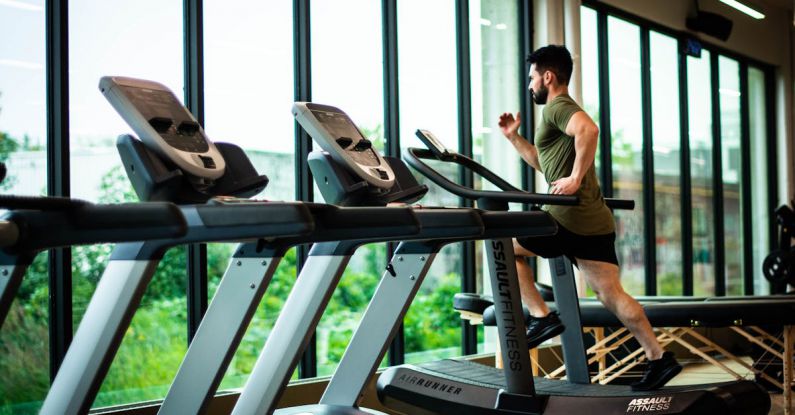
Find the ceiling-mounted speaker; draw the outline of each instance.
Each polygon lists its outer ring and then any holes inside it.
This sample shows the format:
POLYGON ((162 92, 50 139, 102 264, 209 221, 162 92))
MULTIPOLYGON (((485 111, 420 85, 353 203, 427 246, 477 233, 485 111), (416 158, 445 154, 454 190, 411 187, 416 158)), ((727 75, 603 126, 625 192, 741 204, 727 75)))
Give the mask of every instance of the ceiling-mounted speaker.
POLYGON ((699 10, 694 17, 688 17, 686 21, 686 27, 691 30, 698 31, 717 38, 723 41, 728 40, 734 23, 729 19, 719 14, 699 10))

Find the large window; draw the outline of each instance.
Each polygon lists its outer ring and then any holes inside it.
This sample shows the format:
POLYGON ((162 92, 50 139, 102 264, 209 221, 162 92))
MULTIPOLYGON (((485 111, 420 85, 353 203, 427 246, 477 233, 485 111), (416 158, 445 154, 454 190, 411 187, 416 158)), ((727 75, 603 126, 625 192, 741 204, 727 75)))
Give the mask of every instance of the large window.
POLYGON ((683 291, 682 276, 682 249, 681 222, 682 218, 680 188, 681 173, 680 158, 680 121, 678 88, 679 84, 677 42, 674 38, 652 31, 650 35, 650 57, 652 145, 654 168, 655 218, 657 291, 658 295, 681 295, 683 291))
MULTIPOLYGON (((420 0, 401 0, 398 4, 398 33, 401 148, 424 147, 414 133, 419 128, 431 130, 449 148, 458 150, 458 128, 456 74, 455 2, 451 0, 429 2, 420 0)), ((458 317, 450 305, 451 294, 460 291, 460 278, 462 266, 460 244, 446 246, 438 255, 404 320, 406 362, 426 361, 460 354, 461 335, 458 317)), ((458 206, 459 199, 418 175, 420 182, 428 185, 430 190, 420 203, 430 206, 458 206)), ((448 177, 457 178, 458 170, 449 163, 433 163, 432 167, 441 171, 448 177)))
MULTIPOLYGON (((769 169, 767 125, 768 119, 766 93, 766 77, 764 71, 751 66, 748 70, 748 96, 750 144, 751 177, 767 177, 769 169)), ((770 285, 762 274, 762 265, 765 257, 769 254, 771 213, 769 206, 769 186, 757 185, 747 189, 751 200, 752 236, 749 242, 753 245, 753 278, 754 294, 761 295, 770 293, 770 285)))
POLYGON ((638 26, 611 16, 608 20, 608 35, 611 40, 609 51, 611 140, 613 186, 613 197, 635 200, 636 205, 634 211, 616 211, 616 246, 624 288, 631 294, 644 294, 644 230, 643 177, 641 81, 640 62, 640 30, 638 26))
POLYGON ((721 130, 721 170, 723 198, 723 206, 725 237, 725 281, 726 293, 730 295, 739 295, 743 293, 743 246, 744 240, 742 220, 743 216, 741 199, 743 190, 741 184, 742 175, 741 160, 740 90, 739 69, 739 62, 720 55, 719 60, 719 86, 721 130))
MULTIPOLYGON (((272 200, 291 200, 295 199, 294 138, 294 121, 290 114, 290 107, 293 100, 293 46, 290 40, 293 32, 292 7, 291 2, 261 2, 253 0, 237 2, 233 8, 227 3, 215 0, 204 2, 205 129, 210 139, 233 143, 243 148, 259 173, 269 177, 268 187, 257 197, 272 200)), ((258 357, 295 280, 296 270, 296 250, 291 250, 285 255, 275 273, 261 305, 257 309, 220 385, 220 389, 238 388, 243 386, 258 357)), ((207 246, 209 293, 212 298, 235 248, 235 244, 212 243, 207 246)))
MULTIPOLYGON (((581 7, 581 51, 579 60, 582 79, 582 106, 584 110, 598 126, 600 123, 600 91, 599 86, 600 68, 598 60, 598 41, 597 14, 595 10, 585 7, 581 7)), ((601 165, 600 161, 601 153, 600 149, 602 141, 607 139, 600 133, 599 143, 595 157, 595 166, 597 177, 601 177, 601 165)))
MULTIPOLYGON (((8 170, 7 176, 0 186, 0 194, 46 195, 46 167, 45 54, 45 24, 44 1, 23 2, 0 2, 0 38, 16 40, 0 42, 0 162, 5 163, 8 170)), ((40 253, 27 272, 0 332, 0 399, 0 413, 36 414, 49 387, 48 280, 47 253, 40 253)))
MULTIPOLYGON (((502 134, 497 124, 500 115, 505 112, 515 113, 519 110, 527 78, 524 73, 524 64, 520 43, 519 18, 517 14, 519 9, 517 1, 492 0, 470 1, 470 40, 473 155, 476 160, 518 188, 522 187, 521 177, 524 167, 524 162, 511 144, 502 134)), ((477 258, 476 279, 483 292, 490 295, 491 289, 482 241, 475 244, 477 258)), ((495 343, 497 330, 487 330, 488 335, 480 337, 478 350, 489 350, 495 343)), ((494 186, 475 174, 474 183, 476 189, 499 190, 494 186)), ((529 114, 521 114, 524 122, 530 122, 529 114)), ((511 209, 521 209, 520 205, 511 209)))
MULTIPOLYGON (((316 0, 311 3, 312 97, 314 102, 336 106, 346 112, 381 152, 384 148, 383 93, 381 17, 381 3, 367 0, 358 0, 341 3, 333 0, 316 0)), ((317 373, 321 376, 333 373, 378 283, 386 263, 386 244, 371 244, 360 247, 352 258, 317 328, 317 373)), ((316 191, 315 200, 322 201, 322 195, 316 191)))
POLYGON ((771 288, 761 275, 761 263, 770 249, 772 201, 769 172, 774 170, 770 146, 766 69, 760 64, 717 47, 682 38, 678 33, 595 2, 581 8, 584 103, 586 110, 597 112, 606 125, 601 126, 602 138, 608 140, 611 156, 601 160, 608 163, 602 177, 612 177, 612 197, 634 199, 636 206, 633 212, 616 211, 617 247, 624 286, 632 293, 655 292, 659 295, 735 295, 747 293, 745 287, 753 287, 754 293, 766 293, 771 288), (609 61, 608 77, 597 77, 598 61, 609 61), (598 108, 607 94, 610 102, 609 108, 598 108), (597 82, 598 90, 588 86, 588 82, 597 82), (644 206, 653 200, 653 206, 644 206))
MULTIPOLYGON (((93 0, 77 0, 69 2, 70 99, 71 195, 83 199, 108 203, 137 200, 119 161, 114 141, 119 134, 130 133, 130 129, 97 89, 100 77, 110 75, 135 77, 154 80, 166 85, 179 96, 183 90, 183 13, 181 1, 108 2, 93 0)), ((179 247, 170 250, 162 261, 124 338, 94 405, 98 407, 159 398, 163 397, 185 353, 187 345, 185 248, 179 247)), ((106 245, 72 248, 74 324, 75 330, 107 263, 111 247, 106 245)))
POLYGON ((692 215, 693 283, 693 294, 699 296, 715 294, 714 254, 715 248, 713 189, 713 160, 711 80, 710 51, 703 50, 700 58, 687 57, 688 84, 689 132, 692 215))

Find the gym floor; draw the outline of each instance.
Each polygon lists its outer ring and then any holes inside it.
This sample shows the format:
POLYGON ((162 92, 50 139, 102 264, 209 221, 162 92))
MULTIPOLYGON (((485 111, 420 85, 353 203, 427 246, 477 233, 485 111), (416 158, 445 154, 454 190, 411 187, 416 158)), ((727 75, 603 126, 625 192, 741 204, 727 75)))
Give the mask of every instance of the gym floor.
MULTIPOLYGON (((683 372, 667 385, 681 385, 699 383, 710 383, 735 380, 734 378, 719 368, 707 363, 699 362, 685 362, 683 372)), ((784 409, 783 394, 771 394, 772 406, 769 415, 784 415, 784 409)), ((723 360, 722 363, 741 374, 748 372, 742 367, 736 363, 723 360)))

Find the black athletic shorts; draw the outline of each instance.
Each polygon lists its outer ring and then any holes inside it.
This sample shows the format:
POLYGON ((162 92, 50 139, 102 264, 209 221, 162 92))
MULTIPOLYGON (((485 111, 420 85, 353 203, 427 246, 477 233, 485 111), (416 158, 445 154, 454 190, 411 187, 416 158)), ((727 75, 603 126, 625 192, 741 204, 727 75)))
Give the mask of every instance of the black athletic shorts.
POLYGON ((521 246, 539 256, 546 258, 552 258, 565 255, 576 265, 576 258, 605 262, 618 265, 615 245, 616 233, 596 235, 580 235, 570 231, 558 223, 558 232, 554 235, 548 236, 516 238, 521 246))

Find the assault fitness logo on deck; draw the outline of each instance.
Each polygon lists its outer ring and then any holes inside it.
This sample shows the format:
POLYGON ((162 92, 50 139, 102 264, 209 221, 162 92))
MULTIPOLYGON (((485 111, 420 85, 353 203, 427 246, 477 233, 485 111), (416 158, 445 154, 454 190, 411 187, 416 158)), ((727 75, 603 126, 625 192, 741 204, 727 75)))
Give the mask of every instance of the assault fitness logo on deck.
POLYGON ((659 397, 643 398, 636 398, 631 400, 628 405, 626 412, 629 413, 637 413, 654 412, 665 411, 670 408, 673 396, 657 396, 659 397))

